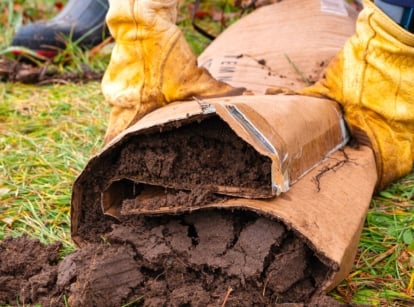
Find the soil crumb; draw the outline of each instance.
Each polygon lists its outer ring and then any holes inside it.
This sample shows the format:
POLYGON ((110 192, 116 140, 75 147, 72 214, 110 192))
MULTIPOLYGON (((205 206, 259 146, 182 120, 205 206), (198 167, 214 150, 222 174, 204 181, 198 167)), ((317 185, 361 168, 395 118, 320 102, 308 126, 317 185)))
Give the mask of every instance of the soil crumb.
POLYGON ((58 256, 60 244, 44 245, 38 241, 25 237, 5 239, 0 245, 0 304, 15 306, 27 304, 40 304, 44 306, 120 306, 127 304, 134 306, 229 306, 282 306, 287 303, 297 306, 323 306, 320 302, 329 302, 329 306, 340 305, 333 300, 315 291, 329 270, 295 234, 277 221, 245 211, 223 211, 215 209, 174 216, 128 218, 120 224, 113 224, 111 231, 106 234, 104 243, 90 243, 59 261, 58 256))
POLYGON ((0 305, 4 305, 9 304, 13 306, 30 302, 36 302, 46 306, 54 304, 54 285, 56 282, 57 274, 58 254, 61 244, 58 243, 46 246, 35 240, 23 236, 18 238, 5 238, 0 244, 0 305))

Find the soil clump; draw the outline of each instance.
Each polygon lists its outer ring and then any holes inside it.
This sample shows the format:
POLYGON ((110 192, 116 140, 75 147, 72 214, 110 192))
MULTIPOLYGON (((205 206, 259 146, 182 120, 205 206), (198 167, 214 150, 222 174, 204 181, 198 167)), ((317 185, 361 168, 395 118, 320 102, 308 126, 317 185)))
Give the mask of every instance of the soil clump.
POLYGON ((142 183, 165 187, 190 190, 197 187, 206 187, 215 188, 217 193, 226 194, 227 189, 258 189, 271 186, 271 162, 269 158, 260 155, 248 144, 240 139, 229 127, 226 123, 217 117, 212 117, 197 123, 192 123, 178 128, 178 129, 157 134, 144 135, 133 139, 124 146, 120 152, 112 177, 131 177, 142 183))
POLYGON ((135 306, 222 306, 269 306, 279 303, 298 303, 298 306, 311 305, 312 300, 321 300, 321 295, 314 292, 329 270, 314 254, 301 239, 279 222, 245 211, 228 212, 215 209, 176 216, 146 217, 133 218, 121 224, 112 224, 112 230, 105 236, 105 243, 94 243, 88 244, 62 260, 58 261, 59 244, 44 246, 40 242, 23 237, 14 239, 9 238, 0 243, 0 305, 41 304, 45 306, 64 306, 65 299, 73 306, 120 306, 134 301, 135 306))

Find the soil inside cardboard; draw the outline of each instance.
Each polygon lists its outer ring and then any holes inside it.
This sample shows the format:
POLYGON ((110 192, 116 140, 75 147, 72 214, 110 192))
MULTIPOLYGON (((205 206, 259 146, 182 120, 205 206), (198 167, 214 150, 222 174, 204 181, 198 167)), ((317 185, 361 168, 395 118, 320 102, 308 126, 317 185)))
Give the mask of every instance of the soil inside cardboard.
POLYGON ((127 136, 121 141, 102 153, 99 157, 90 163, 75 185, 82 192, 75 190, 75 197, 80 197, 79 227, 75 230, 83 240, 96 241, 104 233, 108 231, 113 220, 108 219, 104 214, 102 207, 107 214, 118 215, 113 213, 132 207, 145 207, 149 210, 155 210, 160 207, 186 207, 199 206, 225 198, 224 194, 240 193, 244 194, 266 196, 272 195, 271 178, 271 159, 261 155, 250 145, 245 142, 232 131, 228 125, 216 116, 212 116, 206 119, 178 127, 161 126, 162 133, 158 130, 148 134, 127 136), (158 189, 158 193, 148 196, 153 189, 158 189))
POLYGON ((160 133, 145 135, 134 138, 121 149, 116 163, 116 177, 131 177, 140 182, 178 189, 192 189, 202 187, 218 192, 222 189, 235 189, 239 190, 246 189, 271 189, 271 159, 261 155, 250 145, 237 136, 224 121, 215 116, 195 123, 191 123, 173 130, 160 133))
MULTIPOLYGON (((146 216, 122 213, 115 219, 104 214, 101 205, 102 194, 114 179, 125 175, 158 181, 156 188, 163 190, 162 198, 150 197, 150 206, 157 208, 156 202, 163 206, 177 203, 190 209, 194 202, 202 203, 211 201, 210 197, 223 197, 210 191, 209 186, 219 183, 259 187, 270 180, 268 166, 264 167, 269 161, 260 157, 215 117, 158 135, 139 136, 118 146, 117 150, 109 151, 87 167, 87 173, 79 183, 82 187, 82 203, 77 234, 83 241, 82 247, 62 260, 58 258, 59 244, 45 246, 36 241, 25 238, 7 239, 0 243, 0 304, 20 305, 39 304, 46 306, 64 306, 66 301, 72 306, 120 306, 127 304, 142 306, 273 306, 281 303, 294 303, 310 305, 324 297, 317 290, 330 274, 332 269, 330 265, 322 262, 299 235, 277 220, 245 210, 205 209, 176 215, 146 216), (183 191, 161 187, 164 183, 171 185, 181 180, 191 187, 183 191)), ((143 192, 133 181, 122 179, 114 186, 115 198, 120 197, 122 210, 142 206, 137 200, 143 192), (130 188, 138 188, 132 194, 130 188)), ((327 297, 333 307, 336 302, 327 297)))
POLYGON ((112 229, 105 237, 105 243, 90 243, 58 262, 59 244, 46 246, 35 240, 23 237, 14 239, 8 238, 0 243, 0 304, 20 305, 37 303, 43 306, 64 306, 66 301, 72 306, 119 306, 134 302, 134 306, 222 306, 267 306, 289 302, 312 306, 314 301, 328 300, 331 306, 339 305, 335 301, 315 291, 329 271, 299 237, 279 222, 253 213, 240 210, 231 212, 213 209, 178 216, 140 217, 129 218, 118 224, 113 224, 112 229))

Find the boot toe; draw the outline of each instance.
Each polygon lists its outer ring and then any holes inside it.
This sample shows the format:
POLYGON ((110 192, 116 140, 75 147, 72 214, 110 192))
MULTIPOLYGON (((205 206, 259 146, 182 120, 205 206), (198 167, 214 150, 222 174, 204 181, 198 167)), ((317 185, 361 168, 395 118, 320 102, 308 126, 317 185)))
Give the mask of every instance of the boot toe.
POLYGON ((46 22, 38 22, 21 27, 15 35, 11 43, 12 46, 19 46, 27 48, 36 51, 44 50, 45 51, 56 51, 65 47, 64 38, 65 33, 61 33, 55 28, 50 27, 46 22))
POLYGON ((69 24, 51 24, 47 22, 36 22, 38 23, 29 24, 19 29, 19 30, 14 37, 11 44, 13 46, 20 46, 35 50, 50 50, 57 51, 57 49, 64 49, 68 41, 76 42, 80 48, 89 48, 100 43, 108 35, 107 31, 103 30, 102 27, 98 29, 92 29, 77 25, 76 27, 69 24))

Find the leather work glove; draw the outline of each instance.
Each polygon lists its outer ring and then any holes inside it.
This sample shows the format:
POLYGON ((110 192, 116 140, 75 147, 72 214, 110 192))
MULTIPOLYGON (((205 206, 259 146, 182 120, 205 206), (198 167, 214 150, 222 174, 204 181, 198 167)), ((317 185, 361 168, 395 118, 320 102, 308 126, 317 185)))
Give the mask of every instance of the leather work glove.
POLYGON ((180 30, 176 25, 177 7, 177 0, 110 0, 110 6, 106 19, 110 31, 115 40, 110 62, 102 80, 102 91, 111 108, 109 123, 104 141, 107 143, 118 134, 148 113, 173 101, 191 99, 195 97, 210 97, 232 95, 243 93, 243 89, 236 89, 225 83, 215 80, 206 69, 197 67, 196 58, 180 30))
POLYGON ((346 43, 344 47, 329 65, 323 78, 314 85, 301 90, 302 94, 327 97, 337 101, 343 107, 346 121, 352 134, 360 143, 368 145, 372 148, 375 154, 378 177, 377 189, 381 189, 396 179, 408 174, 412 170, 414 157, 414 34, 405 30, 392 20, 371 1, 364 0, 364 7, 359 16, 357 22, 356 32, 346 43))

